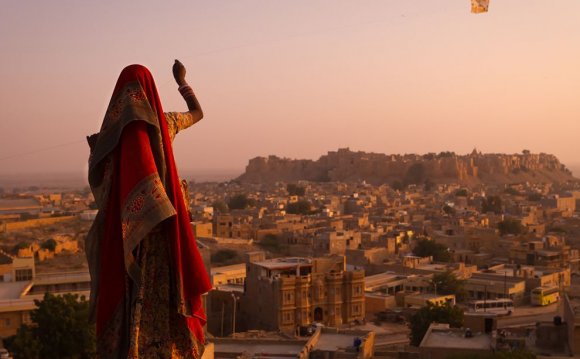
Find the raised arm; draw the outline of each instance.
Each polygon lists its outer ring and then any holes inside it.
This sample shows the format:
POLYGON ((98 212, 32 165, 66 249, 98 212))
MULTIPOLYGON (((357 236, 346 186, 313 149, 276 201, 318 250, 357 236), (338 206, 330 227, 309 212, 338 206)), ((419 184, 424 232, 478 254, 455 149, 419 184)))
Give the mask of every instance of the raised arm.
POLYGON ((173 67, 173 75, 179 87, 179 91, 183 97, 188 107, 188 112, 191 116, 193 121, 191 125, 195 124, 203 118, 203 112, 199 103, 192 89, 185 80, 186 70, 183 64, 179 60, 175 60, 173 67))

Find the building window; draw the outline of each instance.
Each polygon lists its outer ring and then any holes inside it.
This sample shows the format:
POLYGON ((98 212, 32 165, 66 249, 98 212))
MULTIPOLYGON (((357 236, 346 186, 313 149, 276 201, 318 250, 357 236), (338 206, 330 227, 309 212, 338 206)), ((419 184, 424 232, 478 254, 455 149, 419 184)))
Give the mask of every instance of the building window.
POLYGON ((6 327, 10 327, 11 323, 11 322, 10 318, 5 318, 4 321, 4 326, 6 327))
POLYGON ((353 314, 360 314, 360 308, 358 304, 354 304, 353 307, 353 314))
POLYGON ((32 280, 32 269, 19 269, 15 271, 16 281, 25 281, 32 280))

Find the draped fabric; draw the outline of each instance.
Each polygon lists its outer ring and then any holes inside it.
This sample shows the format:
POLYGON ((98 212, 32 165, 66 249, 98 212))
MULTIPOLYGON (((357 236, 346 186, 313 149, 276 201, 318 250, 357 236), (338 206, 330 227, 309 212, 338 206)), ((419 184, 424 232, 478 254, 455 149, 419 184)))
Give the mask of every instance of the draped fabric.
POLYGON ((160 302, 171 307, 166 317, 168 332, 162 334, 163 341, 179 340, 176 353, 187 345, 182 333, 174 332, 181 328, 202 344, 205 318, 200 296, 211 288, 208 277, 191 230, 188 212, 183 197, 171 146, 171 138, 153 78, 145 66, 131 65, 123 70, 117 82, 99 134, 92 139, 89 163, 89 182, 99 209, 97 217, 87 237, 86 248, 91 276, 91 313, 96 322, 98 343, 103 343, 102 357, 139 357, 139 353, 151 353, 146 347, 151 340, 139 338, 140 332, 149 333, 145 325, 157 326, 147 311, 160 302), (154 291, 155 286, 168 287, 167 291, 154 291))

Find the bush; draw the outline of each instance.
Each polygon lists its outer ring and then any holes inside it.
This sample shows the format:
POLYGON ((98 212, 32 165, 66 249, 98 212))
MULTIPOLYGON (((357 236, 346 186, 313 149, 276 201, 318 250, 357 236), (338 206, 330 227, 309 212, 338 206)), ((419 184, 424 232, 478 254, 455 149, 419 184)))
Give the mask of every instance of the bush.
POLYGON ((525 232, 525 228, 524 227, 519 220, 512 218, 507 218, 502 221, 498 223, 498 228, 502 236, 505 235, 510 234, 517 235, 521 234, 525 232))
POLYGON ((229 199, 228 204, 229 209, 245 209, 253 204, 253 201, 249 200, 246 194, 237 194, 229 199))
POLYGON ((55 251, 57 243, 53 238, 47 240, 42 243, 41 248, 46 249, 53 252, 55 251))
POLYGON ((444 262, 448 262, 451 257, 446 247, 431 240, 425 239, 420 239, 413 250, 413 252, 416 256, 423 257, 427 257, 432 256, 435 261, 444 262))
POLYGON ((46 293, 42 301, 34 300, 37 308, 31 312, 32 326, 23 325, 16 334, 5 342, 7 349, 19 359, 33 359, 44 358, 48 359, 67 358, 93 358, 96 351, 96 343, 94 326, 89 323, 89 304, 84 298, 77 295, 68 294, 57 296, 46 293))
POLYGON ((300 196, 304 196, 305 192, 305 188, 302 186, 301 186, 294 184, 288 184, 287 187, 287 191, 290 196, 295 196, 293 195, 300 196))
POLYGON ((280 240, 279 239, 276 235, 272 234, 267 234, 261 241, 257 243, 257 245, 264 249, 269 251, 272 252, 278 252, 281 248, 280 240))
POLYGON ((286 208, 286 212, 290 214, 296 214, 307 215, 312 213, 311 210, 311 203, 307 201, 302 200, 297 202, 287 204, 286 208))
POLYGON ((221 249, 211 255, 211 260, 212 264, 214 264, 225 265, 237 262, 241 262, 241 258, 239 258, 239 254, 235 251, 230 249, 221 249))

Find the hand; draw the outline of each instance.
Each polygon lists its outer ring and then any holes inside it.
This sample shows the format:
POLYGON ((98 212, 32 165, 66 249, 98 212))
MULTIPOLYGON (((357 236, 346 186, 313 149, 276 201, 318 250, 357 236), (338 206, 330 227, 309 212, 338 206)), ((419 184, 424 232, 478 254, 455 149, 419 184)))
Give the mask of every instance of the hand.
POLYGON ((185 78, 186 72, 186 70, 184 66, 180 61, 176 59, 172 69, 173 75, 178 85, 181 86, 186 84, 185 78))

